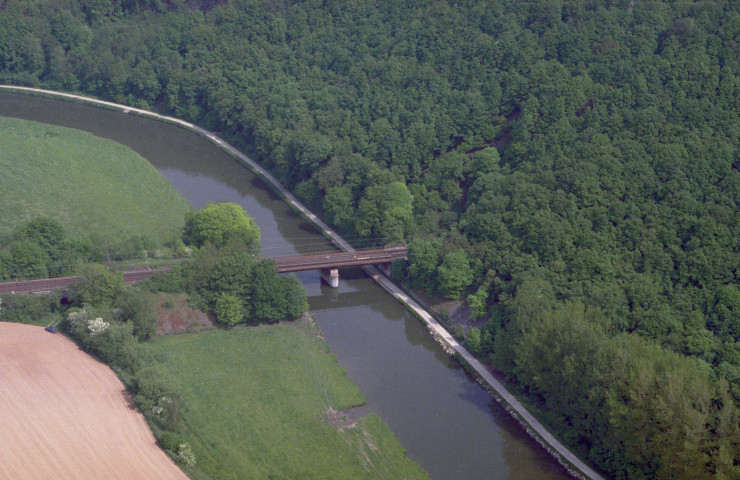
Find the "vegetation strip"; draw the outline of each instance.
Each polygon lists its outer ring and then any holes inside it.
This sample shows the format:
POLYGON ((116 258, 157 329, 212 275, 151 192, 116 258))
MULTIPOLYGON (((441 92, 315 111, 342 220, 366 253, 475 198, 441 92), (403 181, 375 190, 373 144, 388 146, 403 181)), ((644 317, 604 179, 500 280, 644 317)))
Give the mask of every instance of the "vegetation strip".
MULTIPOLYGON (((375 281, 390 293, 399 301, 407 305, 426 323, 432 328, 434 334, 443 339, 455 352, 459 353, 494 390, 532 429, 544 441, 556 452, 558 456, 588 478, 595 480, 604 480, 601 476, 574 455, 528 412, 524 406, 509 393, 503 385, 491 376, 482 364, 478 361, 461 345, 425 310, 410 298, 374 267, 364 267, 375 281)), ((354 251, 353 247, 301 203, 276 180, 272 175, 234 147, 224 141, 214 134, 188 122, 144 110, 82 96, 34 88, 5 85, 0 85, 0 88, 50 95, 81 101, 95 105, 103 105, 117 109, 125 113, 134 112, 138 114, 178 125, 202 135, 241 160, 251 169, 260 176, 292 206, 315 225, 338 246, 346 251, 354 251)))

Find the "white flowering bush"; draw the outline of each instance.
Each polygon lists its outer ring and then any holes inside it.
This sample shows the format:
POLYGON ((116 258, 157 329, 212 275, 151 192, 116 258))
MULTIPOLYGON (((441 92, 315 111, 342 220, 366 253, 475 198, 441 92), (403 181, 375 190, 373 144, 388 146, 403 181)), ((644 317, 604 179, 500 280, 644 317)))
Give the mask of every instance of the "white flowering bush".
POLYGON ((87 313, 84 309, 76 311, 70 311, 67 315, 67 320, 72 327, 76 327, 79 322, 87 321, 87 313))
POLYGON ((110 325, 110 322, 105 322, 102 318, 98 317, 88 321, 87 328, 91 336, 92 336, 105 331, 110 325))
POLYGON ((165 411, 168 405, 172 404, 171 398, 164 396, 159 398, 157 402, 152 408, 152 413, 156 415, 162 415, 165 411))
POLYGON ((184 443, 179 445, 176 453, 177 455, 177 460, 189 467, 195 466, 196 461, 195 456, 189 444, 188 443, 184 443))

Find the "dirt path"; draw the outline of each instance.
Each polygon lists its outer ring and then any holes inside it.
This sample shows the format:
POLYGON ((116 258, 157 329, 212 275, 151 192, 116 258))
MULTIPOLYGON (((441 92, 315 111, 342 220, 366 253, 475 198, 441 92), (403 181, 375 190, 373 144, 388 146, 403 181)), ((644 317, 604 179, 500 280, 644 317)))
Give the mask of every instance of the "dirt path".
POLYGON ((71 341, 60 334, 49 334, 42 327, 0 322, 0 450, 0 479, 122 479, 171 479, 184 480, 188 478, 157 445, 141 413, 132 405, 123 385, 110 368, 83 352, 71 341))

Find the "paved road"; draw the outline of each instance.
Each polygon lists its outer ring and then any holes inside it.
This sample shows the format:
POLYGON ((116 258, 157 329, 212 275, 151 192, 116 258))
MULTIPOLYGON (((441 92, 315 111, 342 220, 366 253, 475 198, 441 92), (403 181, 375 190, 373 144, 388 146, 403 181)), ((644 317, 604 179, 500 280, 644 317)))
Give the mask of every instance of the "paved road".
MULTIPOLYGON (((384 288, 396 298, 414 311, 429 327, 433 334, 449 345, 451 349, 459 354, 493 390, 498 397, 508 404, 522 422, 536 434, 561 460, 565 460, 567 466, 581 475, 594 480, 605 480, 601 476, 578 458, 556 439, 506 389, 503 385, 494 378, 482 364, 478 361, 441 326, 434 319, 430 314, 389 280, 374 267, 366 265, 365 270, 384 288)), ((86 97, 32 88, 0 85, 3 89, 34 92, 46 95, 76 99, 89 104, 110 107, 126 113, 133 112, 140 115, 179 125, 202 135, 239 159, 263 179, 292 206, 327 235, 341 250, 354 251, 353 247, 343 239, 319 218, 304 206, 270 174, 248 157, 215 135, 191 123, 139 109, 86 97)))

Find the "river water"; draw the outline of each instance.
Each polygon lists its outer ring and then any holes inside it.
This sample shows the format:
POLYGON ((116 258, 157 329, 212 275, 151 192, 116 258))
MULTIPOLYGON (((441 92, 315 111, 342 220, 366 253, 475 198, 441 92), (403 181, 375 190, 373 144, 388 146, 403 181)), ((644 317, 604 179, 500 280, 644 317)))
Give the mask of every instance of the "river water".
MULTIPOLYGON (((555 480, 570 478, 562 467, 522 430, 518 424, 433 341, 423 324, 358 269, 341 270, 340 288, 334 290, 322 283, 317 272, 303 272, 298 275, 306 288, 311 310, 327 342, 351 378, 366 395, 367 405, 359 408, 359 413, 376 412, 387 423, 406 450, 408 457, 418 462, 434 480, 449 479, 555 480)), ((11 116, 79 129, 125 144, 146 158, 198 209, 210 201, 229 201, 241 204, 261 229, 264 256, 280 256, 328 249, 330 244, 255 175, 203 138, 180 128, 149 119, 61 101, 4 92, 0 92, 0 116, 11 116)))

